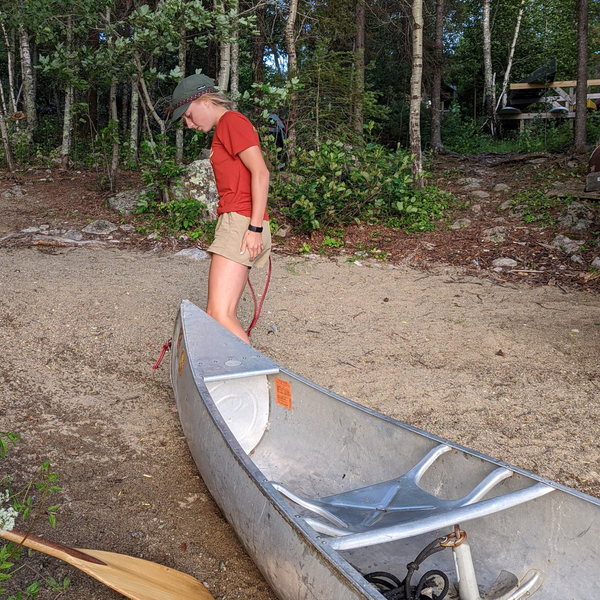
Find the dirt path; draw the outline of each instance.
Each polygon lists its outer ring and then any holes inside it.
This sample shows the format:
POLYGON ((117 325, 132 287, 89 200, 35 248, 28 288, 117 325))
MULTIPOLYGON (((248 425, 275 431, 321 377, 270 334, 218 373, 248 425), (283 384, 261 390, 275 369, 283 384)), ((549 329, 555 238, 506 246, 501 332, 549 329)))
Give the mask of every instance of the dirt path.
MULTIPOLYGON (((173 254, 91 249, 0 248, 0 332, 3 354, 0 364, 0 429, 20 432, 24 441, 0 468, 21 483, 48 457, 61 475, 57 530, 41 526, 38 531, 72 546, 105 549, 143 557, 192 574, 205 583, 217 600, 275 598, 213 503, 189 456, 178 420, 166 368, 150 369, 171 330, 180 299, 186 298, 203 307, 208 262, 177 258, 173 254)), ((464 276, 450 268, 427 272, 377 263, 368 266, 328 259, 293 258, 275 255, 272 285, 252 341, 261 351, 295 371, 346 396, 420 428, 600 497, 600 297, 588 292, 566 293, 555 287, 532 287, 464 276)), ((118 595, 55 560, 42 557, 30 564, 58 579, 68 573, 72 582, 63 599, 117 599, 118 595)))

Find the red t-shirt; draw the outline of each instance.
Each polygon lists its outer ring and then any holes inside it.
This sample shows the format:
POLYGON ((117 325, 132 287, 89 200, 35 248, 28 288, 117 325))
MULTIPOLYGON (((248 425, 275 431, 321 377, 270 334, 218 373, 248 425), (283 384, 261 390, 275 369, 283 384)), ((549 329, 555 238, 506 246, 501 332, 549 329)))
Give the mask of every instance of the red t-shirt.
MULTIPOLYGON (((239 157, 240 152, 254 146, 261 146, 257 131, 249 120, 239 112, 230 110, 224 113, 218 121, 212 141, 210 158, 215 177, 217 189, 220 198, 216 214, 235 212, 248 217, 252 216, 251 174, 239 157)), ((266 210, 264 220, 268 219, 266 210)))

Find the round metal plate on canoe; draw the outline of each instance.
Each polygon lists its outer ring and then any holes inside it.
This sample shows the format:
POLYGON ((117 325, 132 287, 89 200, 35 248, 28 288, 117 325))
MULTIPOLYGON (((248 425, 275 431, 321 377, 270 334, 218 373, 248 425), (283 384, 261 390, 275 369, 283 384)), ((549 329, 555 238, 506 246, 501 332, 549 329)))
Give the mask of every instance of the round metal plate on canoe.
POLYGON ((225 362, 225 364, 226 366, 233 367, 241 365, 241 361, 235 360, 229 360, 225 362))

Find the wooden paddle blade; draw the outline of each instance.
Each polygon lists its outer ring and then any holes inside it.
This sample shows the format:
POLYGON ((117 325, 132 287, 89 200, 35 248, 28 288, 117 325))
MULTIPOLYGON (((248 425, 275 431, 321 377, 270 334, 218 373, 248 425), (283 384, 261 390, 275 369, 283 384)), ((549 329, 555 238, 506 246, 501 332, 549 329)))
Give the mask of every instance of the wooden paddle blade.
POLYGON ((0 530, 0 537, 32 549, 52 556, 72 565, 116 591, 133 600, 215 600, 206 588, 192 576, 149 561, 121 554, 96 550, 82 550, 70 548, 33 535, 28 536, 23 532, 17 530, 9 531, 0 530))
POLYGON ((146 560, 125 555, 98 550, 80 549, 79 551, 102 561, 106 565, 100 565, 73 558, 71 563, 94 578, 129 598, 133 600, 215 600, 206 588, 192 576, 146 560))

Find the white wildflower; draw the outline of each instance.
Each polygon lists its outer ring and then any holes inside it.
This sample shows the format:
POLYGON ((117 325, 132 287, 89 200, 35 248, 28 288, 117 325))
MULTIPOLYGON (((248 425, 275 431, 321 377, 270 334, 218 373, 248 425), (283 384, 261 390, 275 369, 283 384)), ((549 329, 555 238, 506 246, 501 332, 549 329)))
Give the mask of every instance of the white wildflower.
POLYGON ((13 529, 15 524, 15 520, 18 515, 17 511, 12 507, 3 508, 1 505, 2 503, 10 498, 10 494, 7 490, 5 493, 0 492, 0 530, 9 531, 13 529))

